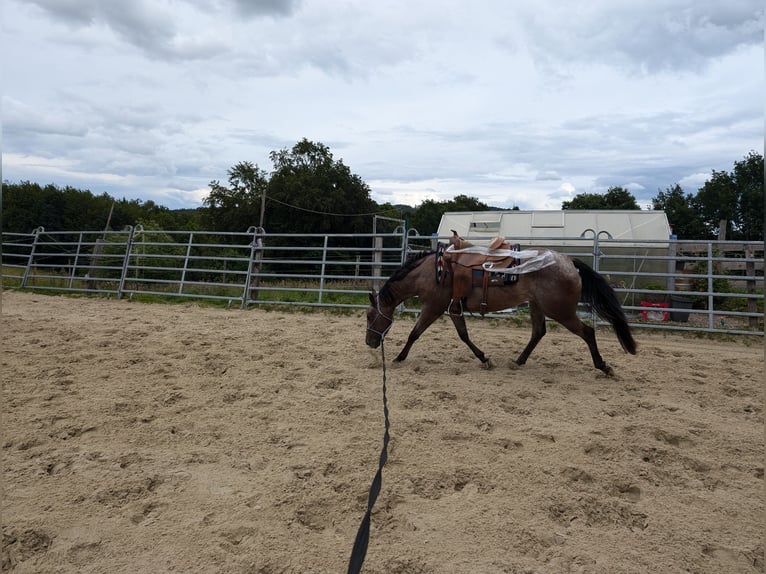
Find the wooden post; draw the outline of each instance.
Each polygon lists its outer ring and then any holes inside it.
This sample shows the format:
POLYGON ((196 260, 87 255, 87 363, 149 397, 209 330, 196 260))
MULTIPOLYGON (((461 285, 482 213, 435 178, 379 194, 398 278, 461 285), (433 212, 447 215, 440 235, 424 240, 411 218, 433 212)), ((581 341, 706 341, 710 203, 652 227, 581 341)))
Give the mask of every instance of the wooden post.
POLYGON ((87 279, 86 284, 87 289, 92 290, 98 290, 98 283, 96 279, 98 275, 99 261, 103 253, 105 240, 101 238, 97 238, 96 243, 93 248, 91 259, 88 271, 86 275, 87 279))
POLYGON ((719 221, 718 240, 720 241, 724 241, 726 240, 728 220, 726 219, 722 219, 719 221))

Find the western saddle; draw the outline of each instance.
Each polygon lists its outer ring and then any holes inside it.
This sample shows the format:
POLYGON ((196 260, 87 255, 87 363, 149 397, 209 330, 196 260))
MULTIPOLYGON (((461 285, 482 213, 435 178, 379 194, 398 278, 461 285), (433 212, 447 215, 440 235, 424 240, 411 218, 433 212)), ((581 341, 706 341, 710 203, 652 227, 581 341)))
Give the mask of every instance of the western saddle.
POLYGON ((462 314, 462 301, 472 293, 474 287, 482 287, 482 296, 479 313, 483 316, 487 311, 488 290, 490 286, 502 286, 516 282, 518 275, 506 271, 498 273, 498 270, 506 270, 516 265, 517 260, 507 252, 512 250, 518 251, 519 245, 512 245, 502 237, 496 237, 484 248, 475 246, 460 237, 454 229, 453 235, 449 242, 449 246, 443 251, 443 263, 445 273, 440 273, 439 280, 443 282, 447 274, 452 276, 453 297, 447 312, 451 314, 462 314), (459 302, 460 306, 457 312, 453 313, 452 307, 454 302, 459 302))

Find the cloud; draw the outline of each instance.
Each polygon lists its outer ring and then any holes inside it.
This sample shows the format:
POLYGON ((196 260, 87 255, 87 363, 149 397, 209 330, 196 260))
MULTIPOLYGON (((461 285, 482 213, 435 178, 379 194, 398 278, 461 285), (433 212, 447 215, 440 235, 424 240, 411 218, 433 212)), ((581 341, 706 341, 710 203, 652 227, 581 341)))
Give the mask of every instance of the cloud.
POLYGON ((763 43, 764 11, 760 0, 736 0, 724 3, 713 0, 650 0, 639 2, 614 2, 610 0, 593 0, 587 3, 534 3, 534 9, 521 10, 519 14, 525 44, 538 62, 547 67, 566 69, 572 61, 598 62, 639 73, 653 74, 668 71, 699 71, 708 65, 710 60, 729 54, 742 45, 759 45, 763 43))
POLYGON ((92 24, 96 17, 100 3, 99 0, 30 0, 30 3, 36 5, 54 19, 64 22, 70 25, 85 26, 92 24))
POLYGON ((155 44, 158 38, 173 36, 175 32, 174 20, 170 12, 163 9, 163 3, 146 0, 134 0, 130 2, 91 0, 30 0, 55 20, 76 27, 84 27, 100 24, 106 25, 132 43, 138 45, 144 43, 155 44))
POLYGON ((539 171, 535 177, 536 181, 558 181, 562 179, 556 171, 539 171))
POLYGON ((12 138, 14 142, 19 141, 25 141, 32 145, 36 137, 42 136, 67 137, 82 137, 87 134, 87 127, 81 123, 71 114, 58 114, 53 110, 33 107, 13 98, 3 98, 3 131, 5 136, 12 138))
POLYGON ((294 14, 301 4, 301 0, 233 0, 233 3, 238 13, 246 17, 274 16, 279 17, 285 17, 294 14))
MULTIPOLYGON (((84 29, 92 32, 108 30, 112 32, 116 38, 141 52, 163 60, 193 59, 206 59, 215 57, 226 50, 226 44, 221 38, 219 29, 215 34, 207 28, 187 27, 187 32, 183 29, 196 15, 190 12, 191 5, 183 2, 173 3, 145 0, 132 0, 128 2, 108 0, 30 0, 55 22, 67 26, 80 32, 84 29)), ((102 38, 95 36, 90 42, 102 42, 102 38)), ((73 41, 69 37, 64 41, 73 41)))
MULTIPOLYGON (((269 169, 269 152, 290 147, 303 137, 324 143, 373 189, 373 197, 413 203, 465 194, 495 206, 556 207, 573 192, 599 192, 616 185, 634 185, 640 203, 675 182, 695 181, 713 169, 731 169, 733 162, 761 144, 763 128, 762 9, 755 1, 668 0, 517 3, 480 0, 470 5, 394 0, 384 5, 357 0, 338 3, 315 0, 249 2, 232 0, 7 0, 1 25, 8 49, 3 99, 5 152, 68 161, 61 184, 108 180, 108 191, 156 198, 160 190, 176 206, 197 202, 194 192, 214 179, 225 180, 227 168, 244 159, 269 169)), ((6 177, 29 180, 34 165, 16 163, 5 170, 6 177)))

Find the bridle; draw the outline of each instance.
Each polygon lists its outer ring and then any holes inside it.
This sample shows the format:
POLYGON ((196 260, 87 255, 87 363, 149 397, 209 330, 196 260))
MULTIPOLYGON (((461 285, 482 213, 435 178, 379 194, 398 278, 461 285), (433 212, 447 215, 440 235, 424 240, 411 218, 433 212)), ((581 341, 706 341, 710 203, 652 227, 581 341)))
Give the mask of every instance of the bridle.
POLYGON ((370 324, 375 324, 380 316, 388 321, 388 325, 383 331, 379 331, 374 329, 369 325, 367 326, 367 330, 379 336, 383 340, 390 329, 393 323, 393 318, 383 313, 380 308, 380 304, 379 299, 375 296, 376 302, 376 309, 377 315, 374 320, 371 321, 370 324))

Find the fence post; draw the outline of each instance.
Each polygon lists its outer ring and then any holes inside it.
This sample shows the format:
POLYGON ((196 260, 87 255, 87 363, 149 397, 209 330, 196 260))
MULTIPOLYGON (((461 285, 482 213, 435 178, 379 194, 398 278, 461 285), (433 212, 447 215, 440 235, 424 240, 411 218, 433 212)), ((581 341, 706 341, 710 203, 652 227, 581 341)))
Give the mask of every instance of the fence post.
POLYGON ((126 247, 117 295, 117 298, 121 300, 127 276, 129 266, 129 262, 132 250, 133 242, 135 234, 143 232, 143 228, 141 225, 134 226, 127 226, 128 236, 126 243, 126 247))
POLYGON ((708 326, 711 331, 714 327, 714 313, 713 315, 714 307, 714 284, 713 275, 714 271, 713 260, 713 243, 711 240, 707 245, 707 276, 708 298, 708 326))
POLYGON ((374 249, 373 254, 372 283, 372 287, 375 291, 379 291, 380 282, 380 278, 382 271, 382 256, 383 238, 379 236, 375 236, 373 239, 373 245, 374 249))
MULTIPOLYGON (((746 276, 748 276, 746 284, 746 292, 751 295, 756 293, 755 268, 753 244, 746 244, 744 248, 744 252, 746 260, 746 276)), ((748 313, 757 314, 757 300, 753 298, 748 298, 747 305, 748 313)), ((748 319, 749 328, 754 329, 758 328, 758 316, 750 316, 748 319)))
POLYGON ((676 290, 677 275, 676 277, 677 269, 677 264, 676 260, 677 256, 677 235, 671 235, 668 247, 668 256, 667 271, 669 275, 667 279, 666 288, 668 290, 676 290))
MULTIPOLYGON (((599 244, 599 239, 601 232, 597 233, 594 233, 593 242, 593 270, 598 273, 600 265, 600 256, 601 254, 599 244)), ((596 329, 598 317, 596 311, 591 304, 591 326, 596 329)))
POLYGON ((260 278, 261 264, 264 244, 263 239, 265 232, 264 228, 251 226, 246 233, 253 233, 253 238, 250 244, 251 249, 241 305, 241 308, 245 308, 249 300, 257 300, 258 296, 258 288, 260 284, 260 278))
POLYGON ((321 304, 322 303, 325 278, 327 256, 328 246, 328 237, 329 236, 325 235, 323 244, 322 259, 320 275, 320 281, 318 299, 318 303, 321 304))
POLYGON ((179 285, 178 295, 183 295, 183 290, 185 279, 186 273, 188 268, 188 264, 193 243, 194 232, 190 231, 189 235, 189 239, 187 245, 186 254, 184 260, 184 264, 179 285))
POLYGON ((92 253, 88 271, 86 275, 87 279, 86 285, 88 290, 97 290, 98 286, 96 279, 95 279, 100 259, 103 253, 103 248, 105 239, 101 238, 96 238, 92 253))
POLYGON ((73 284, 78 266, 79 258, 81 252, 83 240, 83 232, 80 232, 79 235, 77 249, 72 267, 69 283, 69 289, 73 289, 73 284))
POLYGON ((405 224, 401 226, 402 240, 402 252, 400 264, 403 265, 406 263, 408 255, 408 246, 409 248, 408 241, 410 236, 408 231, 406 227, 406 221, 405 224))
POLYGON ((21 283, 20 287, 22 288, 26 287, 27 282, 31 273, 31 270, 33 265, 36 248, 38 244, 38 239, 41 234, 45 232, 44 227, 41 226, 33 231, 34 238, 31 250, 29 255, 27 264, 21 283))

